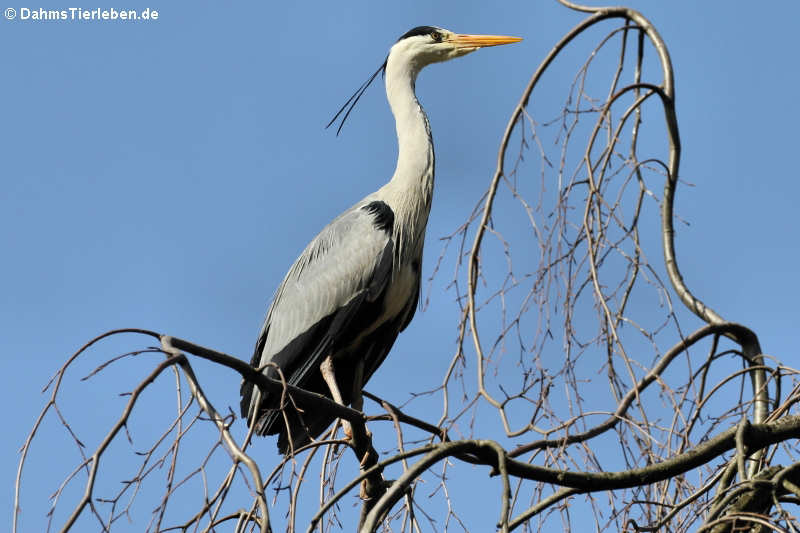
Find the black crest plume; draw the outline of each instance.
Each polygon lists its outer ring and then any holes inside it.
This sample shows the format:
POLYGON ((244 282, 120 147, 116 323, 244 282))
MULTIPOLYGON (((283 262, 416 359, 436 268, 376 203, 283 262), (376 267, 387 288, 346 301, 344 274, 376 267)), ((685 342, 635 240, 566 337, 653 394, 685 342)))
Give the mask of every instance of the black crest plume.
POLYGON ((388 57, 379 68, 371 76, 368 80, 361 85, 358 89, 346 102, 340 109, 326 126, 326 129, 336 122, 336 121, 340 116, 344 112, 339 125, 335 134, 338 136, 345 122, 360 98, 380 72, 384 76, 387 63, 388 57))

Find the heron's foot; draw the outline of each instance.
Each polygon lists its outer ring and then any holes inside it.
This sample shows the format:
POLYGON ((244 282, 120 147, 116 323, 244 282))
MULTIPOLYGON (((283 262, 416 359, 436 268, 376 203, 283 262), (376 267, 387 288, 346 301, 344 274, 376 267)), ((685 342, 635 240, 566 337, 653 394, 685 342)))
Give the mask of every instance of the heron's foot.
MULTIPOLYGON (((360 483, 359 497, 362 501, 372 499, 371 497, 367 495, 367 480, 365 479, 360 483)), ((389 490, 396 480, 383 480, 382 484, 383 486, 383 491, 389 490)), ((405 493, 410 493, 411 488, 410 486, 405 489, 405 493)))
POLYGON ((351 426, 349 424, 345 424, 347 425, 344 425, 343 432, 346 440, 352 443, 353 439, 353 434, 351 426))
POLYGON ((360 466, 362 470, 368 463, 370 458, 370 451, 368 450, 363 456, 360 462, 360 466))

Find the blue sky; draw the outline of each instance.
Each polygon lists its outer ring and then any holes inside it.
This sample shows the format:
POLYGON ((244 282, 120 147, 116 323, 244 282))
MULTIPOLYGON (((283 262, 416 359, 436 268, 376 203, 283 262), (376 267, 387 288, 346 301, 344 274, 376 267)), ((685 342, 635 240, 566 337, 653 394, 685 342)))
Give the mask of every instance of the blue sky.
MULTIPOLYGON (((509 115, 534 68, 559 37, 581 18, 550 1, 384 3, 363 1, 347 3, 255 3, 233 7, 212 3, 99 6, 159 10, 157 22, 40 22, 0 19, 0 46, 3 50, 0 223, 2 298, 0 308, 1 397, 13 416, 2 450, 6 516, 10 516, 17 450, 46 400, 39 390, 69 354, 93 336, 116 327, 142 327, 175 335, 248 359, 273 291, 298 253, 326 222, 392 176, 396 151, 392 118, 379 83, 364 96, 339 137, 322 128, 351 93, 378 67, 395 38, 413 26, 432 23, 459 32, 519 35, 526 39, 517 45, 488 50, 424 71, 417 92, 430 117, 437 150, 437 180, 424 269, 429 276, 439 251, 439 238, 453 232, 468 214, 493 170, 498 142, 509 115)), ((784 2, 767 9, 731 8, 728 2, 629 2, 652 20, 669 46, 676 73, 678 112, 683 143, 682 178, 695 185, 678 190, 677 212, 692 225, 678 229, 677 247, 687 283, 726 318, 748 325, 760 335, 763 351, 791 363, 796 355, 800 291, 796 282, 800 245, 795 205, 800 194, 796 157, 800 109, 792 100, 798 84, 796 29, 800 5, 784 2)), ((444 276, 433 285, 429 307, 417 316, 369 387, 401 403, 408 396, 401 379, 423 373, 418 366, 432 360, 437 367, 417 390, 436 385, 452 352, 456 320, 444 276)), ((97 397, 79 397, 73 414, 91 431, 94 422, 115 410, 107 400, 139 379, 100 390, 97 397)), ((203 369, 220 408, 238 405, 238 378, 203 369)), ((46 506, 33 487, 25 496, 23 531, 38 531, 46 506)), ((47 474, 49 461, 27 465, 34 488, 47 474)), ((46 3, 5 7, 53 8, 46 3)), ((57 463, 61 447, 54 447, 50 461, 57 463)), ((273 454, 271 441, 258 449, 273 454)))

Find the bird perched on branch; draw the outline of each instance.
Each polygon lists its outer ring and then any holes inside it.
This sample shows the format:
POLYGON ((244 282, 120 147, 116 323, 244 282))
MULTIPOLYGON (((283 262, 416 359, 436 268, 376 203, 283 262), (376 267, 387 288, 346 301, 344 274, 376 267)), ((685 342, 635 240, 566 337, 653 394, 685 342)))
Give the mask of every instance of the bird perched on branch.
MULTIPOLYGON (((405 33, 392 47, 387 58, 375 74, 358 89, 327 126, 342 118, 338 131, 364 91, 380 72, 384 74, 387 97, 395 119, 399 148, 396 169, 390 181, 334 219, 306 247, 277 290, 256 343, 252 364, 272 379, 281 376, 290 384, 331 397, 345 406, 360 398, 360 390, 386 357, 399 333, 405 329, 414 315, 419 299, 423 247, 434 182, 434 150, 429 121, 415 94, 415 81, 424 66, 462 56, 484 47, 519 42, 519 37, 457 34, 439 27, 419 26, 405 33)), ((317 438, 336 418, 327 412, 299 411, 286 401, 281 409, 281 397, 261 391, 245 380, 241 388, 241 412, 258 435, 279 433, 278 447, 281 453, 287 453, 317 438)))

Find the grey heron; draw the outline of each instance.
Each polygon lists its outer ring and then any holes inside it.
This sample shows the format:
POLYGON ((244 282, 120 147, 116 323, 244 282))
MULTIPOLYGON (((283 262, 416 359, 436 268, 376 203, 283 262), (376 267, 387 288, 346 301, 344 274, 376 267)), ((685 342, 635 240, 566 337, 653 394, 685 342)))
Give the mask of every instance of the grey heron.
MULTIPOLYGON (((404 33, 392 47, 382 67, 349 99, 331 123, 344 112, 343 121, 377 73, 384 73, 387 98, 394 116, 399 147, 396 169, 390 181, 334 219, 309 244, 294 263, 277 290, 257 340, 251 364, 273 379, 282 374, 287 383, 331 397, 347 406, 386 357, 400 332, 409 325, 418 304, 425 230, 431 206, 434 178, 434 147, 428 119, 415 94, 415 81, 424 66, 462 56, 483 47, 519 42, 521 37, 457 34, 439 27, 421 26, 404 33)), ((281 413, 280 398, 261 391, 245 380, 241 388, 241 412, 258 435, 279 433, 278 450, 286 454, 318 437, 336 418, 331 414, 287 407, 281 413)))

